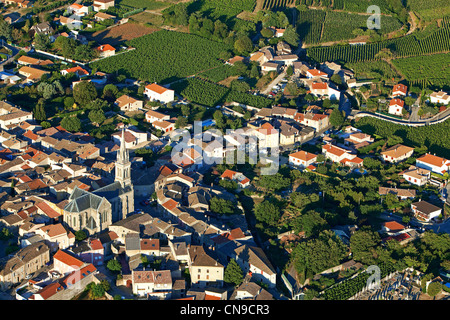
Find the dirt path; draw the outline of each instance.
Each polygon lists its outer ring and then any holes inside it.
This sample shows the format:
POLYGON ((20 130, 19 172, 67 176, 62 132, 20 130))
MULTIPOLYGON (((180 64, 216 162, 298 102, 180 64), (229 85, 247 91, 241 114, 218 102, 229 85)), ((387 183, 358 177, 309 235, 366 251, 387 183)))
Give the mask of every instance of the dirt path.
POLYGON ((411 19, 411 26, 410 30, 405 34, 408 35, 415 31, 416 27, 417 27, 416 18, 417 18, 414 13, 410 11, 409 14, 409 15, 411 19))

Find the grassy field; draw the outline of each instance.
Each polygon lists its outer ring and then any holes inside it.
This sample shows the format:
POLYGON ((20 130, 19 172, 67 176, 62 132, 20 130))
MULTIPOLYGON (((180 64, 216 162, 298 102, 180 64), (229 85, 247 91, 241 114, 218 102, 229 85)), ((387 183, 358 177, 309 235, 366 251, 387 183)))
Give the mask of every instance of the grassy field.
POLYGON ((164 21, 164 19, 161 15, 148 12, 144 11, 135 15, 133 15, 130 19, 139 23, 144 24, 148 24, 159 27, 159 26, 163 25, 164 21))
POLYGON ((408 7, 419 15, 419 17, 425 20, 430 20, 439 19, 445 16, 450 14, 450 2, 447 0, 407 0, 406 2, 408 7))

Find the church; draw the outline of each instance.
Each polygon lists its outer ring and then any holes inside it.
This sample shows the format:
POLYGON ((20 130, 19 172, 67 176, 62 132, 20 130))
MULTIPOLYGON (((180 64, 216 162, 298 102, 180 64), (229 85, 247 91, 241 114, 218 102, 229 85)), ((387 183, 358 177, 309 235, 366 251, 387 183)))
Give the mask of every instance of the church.
POLYGON ((125 146, 124 131, 123 130, 119 149, 117 155, 117 160, 115 166, 115 181, 108 185, 90 192, 79 188, 75 188, 68 200, 69 201, 64 208, 63 220, 67 226, 76 231, 81 230, 87 231, 91 234, 100 232, 108 228, 111 224, 126 218, 128 214, 134 211, 134 192, 131 177, 131 164, 128 151, 125 146))

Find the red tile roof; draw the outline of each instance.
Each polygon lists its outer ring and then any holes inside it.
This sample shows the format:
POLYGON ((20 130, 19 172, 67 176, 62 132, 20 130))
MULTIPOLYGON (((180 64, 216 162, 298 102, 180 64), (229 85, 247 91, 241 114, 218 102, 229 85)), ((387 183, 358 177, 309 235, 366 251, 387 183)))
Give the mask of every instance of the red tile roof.
POLYGON ((400 99, 396 98, 391 100, 389 105, 392 106, 397 105, 403 107, 404 105, 404 101, 400 99))
POLYGON ((418 161, 422 162, 435 166, 440 167, 444 165, 448 160, 444 158, 439 157, 428 153, 424 155, 417 159, 418 161))
POLYGON ((104 45, 102 45, 98 47, 97 48, 98 51, 102 52, 111 51, 115 51, 115 48, 108 44, 104 45))
POLYGON ((402 94, 406 94, 407 92, 407 86, 402 84, 396 84, 398 85, 394 85, 393 90, 393 92, 397 92, 398 91, 404 93, 402 94))
POLYGON ((291 154, 288 156, 304 161, 308 161, 317 158, 317 155, 313 153, 304 151, 303 150, 291 154))
POLYGON ((92 250, 102 250, 103 248, 101 241, 97 239, 93 239, 89 241, 91 242, 89 243, 92 250))
POLYGON ((388 221, 390 222, 385 222, 384 225, 387 228, 391 231, 397 231, 404 230, 405 228, 405 226, 395 221, 388 221))
POLYGON ((64 290, 63 286, 60 283, 56 282, 46 286, 42 289, 37 292, 36 291, 36 295, 40 295, 44 300, 46 300, 55 294, 59 291, 64 290))
POLYGON ((83 262, 76 258, 61 250, 58 250, 53 257, 54 261, 55 259, 69 266, 81 268, 83 266, 83 262))
POLYGON ((161 94, 168 90, 168 89, 159 85, 155 83, 153 83, 151 84, 146 86, 145 88, 155 92, 159 94, 161 94))
POLYGON ((327 83, 313 83, 312 85, 312 89, 315 90, 323 89, 327 89, 328 87, 327 83))
POLYGON ((227 168, 221 176, 221 178, 225 178, 232 179, 234 174, 236 174, 236 172, 228 169, 227 168))
POLYGON ((39 209, 40 209, 50 218, 56 218, 60 216, 60 214, 49 206, 48 204, 44 202, 41 202, 36 205, 39 209))
POLYGON ((177 208, 178 203, 174 200, 172 199, 170 199, 164 203, 163 206, 165 208, 168 210, 173 210, 176 206, 177 208))
POLYGON ((62 281, 66 286, 75 284, 76 283, 86 277, 90 274, 95 272, 97 270, 95 266, 93 264, 89 264, 84 267, 78 270, 72 272, 63 279, 62 281))

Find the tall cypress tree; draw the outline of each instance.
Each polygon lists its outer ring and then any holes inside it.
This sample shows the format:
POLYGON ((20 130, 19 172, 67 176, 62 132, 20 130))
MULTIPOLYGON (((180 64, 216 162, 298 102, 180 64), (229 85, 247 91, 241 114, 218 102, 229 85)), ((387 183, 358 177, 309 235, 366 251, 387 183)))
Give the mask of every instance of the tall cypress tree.
POLYGON ((43 121, 47 119, 46 113, 45 110, 45 103, 43 98, 39 99, 33 110, 34 119, 39 121, 43 121))

